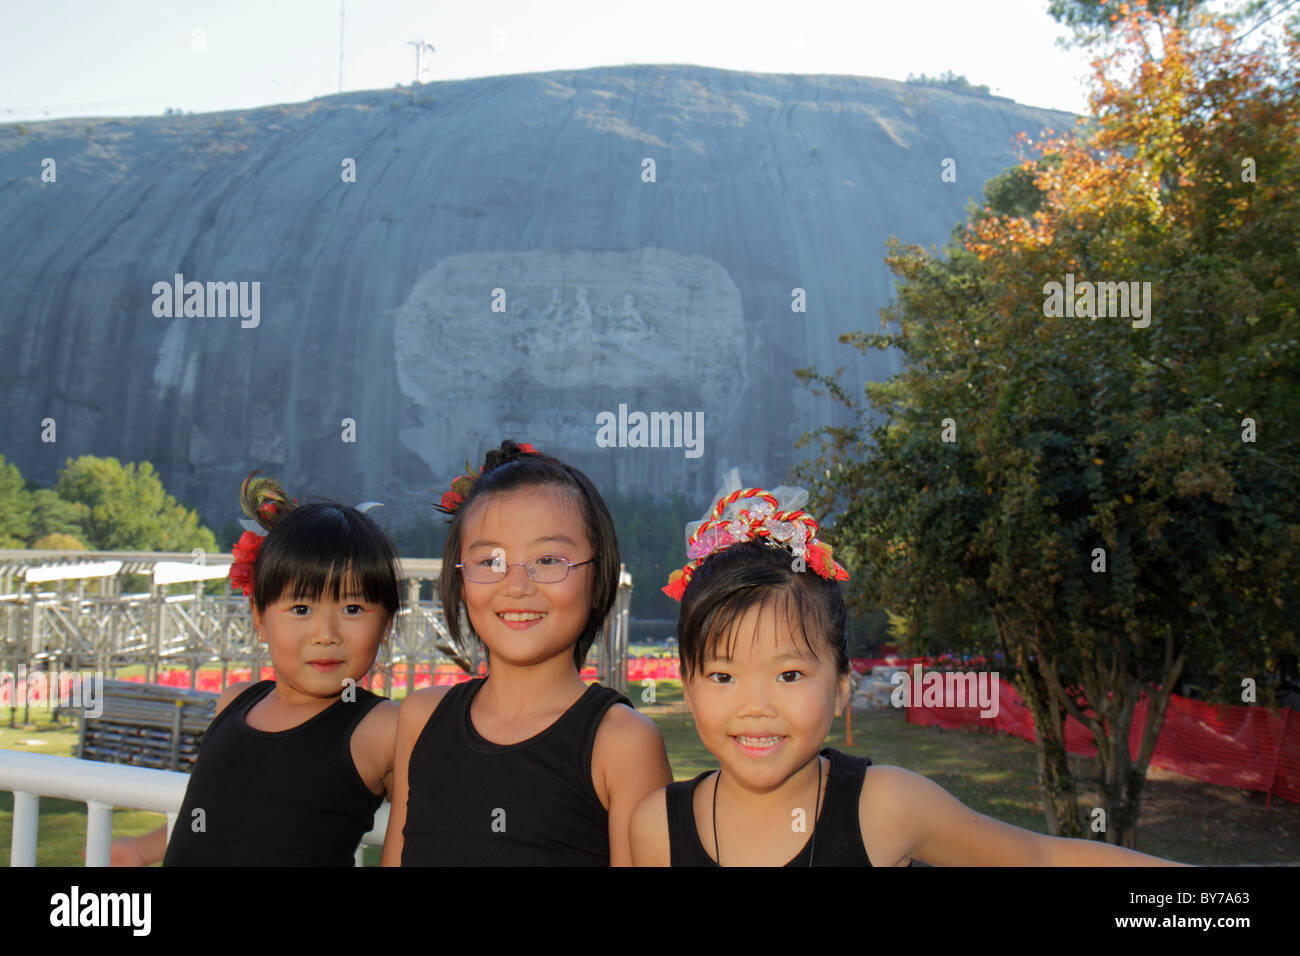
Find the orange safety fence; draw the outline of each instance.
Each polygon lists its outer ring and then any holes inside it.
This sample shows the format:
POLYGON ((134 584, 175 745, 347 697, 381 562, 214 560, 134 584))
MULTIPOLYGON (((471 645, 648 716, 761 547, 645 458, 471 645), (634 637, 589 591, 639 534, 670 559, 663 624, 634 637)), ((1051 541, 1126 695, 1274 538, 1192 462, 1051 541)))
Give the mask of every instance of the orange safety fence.
MULTIPOLYGON (((674 658, 628 658, 628 681, 638 683, 645 679, 668 680, 680 679, 678 660, 674 658)), ((228 669, 224 686, 219 668, 203 668, 196 673, 195 688, 204 691, 220 692, 226 684, 253 680, 249 667, 228 669)), ((431 676, 426 665, 415 668, 417 690, 435 684, 439 686, 465 682, 470 676, 453 663, 438 665, 435 674, 431 676)), ((159 672, 157 684, 176 687, 190 687, 190 672, 186 669, 170 669, 159 672)), ((407 688, 406 665, 396 665, 393 669, 393 685, 398 688, 407 688)), ((376 672, 361 684, 374 692, 381 692, 383 687, 383 672, 376 672)), ((589 681, 596 680, 597 672, 595 666, 586 666, 581 673, 583 679, 589 681)), ((273 668, 266 666, 261 668, 259 680, 274 679, 273 668)), ((135 682, 144 682, 144 677, 123 678, 135 682)))
MULTIPOLYGON (((678 658, 653 658, 642 657, 627 659, 627 680, 636 684, 646 679, 665 680, 681 680, 678 658)), ((218 668, 202 668, 196 675, 195 689, 219 693, 226 684, 253 680, 249 668, 233 668, 228 670, 224 686, 218 668)), ((462 682, 470 678, 457 665, 447 663, 437 666, 435 677, 431 680, 427 666, 416 667, 416 689, 436 684, 444 685, 462 682)), ((190 687, 190 672, 186 669, 168 669, 160 672, 156 683, 176 687, 190 687)), ((911 665, 913 658, 852 659, 852 666, 859 672, 875 664, 896 663, 911 665)), ((403 688, 407 686, 406 665, 396 665, 393 670, 395 687, 403 688)), ((381 691, 383 684, 382 673, 376 672, 364 686, 373 691, 381 691)), ((589 666, 582 671, 583 680, 596 680, 596 668, 589 666)), ((261 669, 260 680, 274 679, 273 668, 266 666, 261 669)), ((123 678, 135 682, 143 682, 143 677, 123 678)))
MULTIPOLYGON (((1288 708, 1272 709, 1261 706, 1221 706, 1171 695, 1150 764, 1202 782, 1264 792, 1300 804, 1300 717, 1288 708)), ((909 723, 950 728, 974 726, 1009 733, 1034 742, 1036 734, 1029 708, 1008 681, 999 681, 997 714, 982 718, 979 707, 933 706, 907 706, 906 718, 909 723)), ((1096 757, 1096 746, 1092 734, 1071 715, 1065 722, 1065 747, 1071 755, 1096 757)), ((1138 753, 1150 701, 1144 696, 1136 703, 1129 736, 1129 754, 1135 759, 1138 753)))
MULTIPOLYGON (((1300 717, 1287 708, 1273 710, 1260 706, 1219 706, 1172 695, 1150 765, 1208 783, 1260 791, 1300 804, 1300 717)), ((999 680, 997 715, 981 718, 979 707, 934 706, 906 707, 908 723, 946 728, 976 727, 1005 732, 1034 742, 1036 734, 1029 708, 1008 681, 999 680)), ((680 680, 678 661, 674 658, 629 658, 628 681, 636 684, 646 679, 680 680)), ((1069 754, 1092 757, 1097 754, 1092 734, 1073 717, 1066 718, 1065 741, 1069 754)), ((431 675, 427 667, 415 668, 415 686, 446 685, 467 681, 470 677, 454 664, 443 664, 431 675)), ((1144 696, 1135 706, 1129 741, 1130 754, 1136 759, 1149 703, 1144 696)), ((907 667, 926 659, 893 657, 851 660, 858 674, 884 664, 907 667)), ((197 674, 197 689, 221 691, 220 670, 204 669, 197 674)), ((188 670, 171 670, 160 673, 158 683, 172 686, 190 687, 188 670)), ((400 688, 408 687, 405 664, 394 667, 393 684, 400 688)), ((251 679, 248 668, 227 671, 227 684, 251 679)), ((383 692, 382 674, 363 684, 373 691, 383 692)), ((586 667, 581 674, 584 680, 596 679, 595 667, 586 667)), ((263 667, 260 679, 274 679, 272 668, 263 667)))
MULTIPOLYGON (((232 668, 227 671, 224 685, 219 669, 202 669, 197 672, 194 688, 203 691, 220 692, 224 686, 239 682, 254 680, 249 668, 232 668)), ((469 679, 469 675, 455 665, 439 666, 432 679, 427 667, 416 669, 416 689, 427 687, 432 684, 445 685, 463 682, 469 679)), ((156 684, 176 687, 190 687, 190 671, 175 669, 159 672, 156 684)), ((361 681, 362 686, 376 692, 381 691, 383 686, 382 673, 377 673, 361 681)), ((405 666, 394 667, 394 686, 406 688, 405 666)), ((263 666, 256 680, 273 680, 275 676, 273 667, 263 666)), ((122 679, 139 683, 144 682, 144 677, 136 676, 122 679)))

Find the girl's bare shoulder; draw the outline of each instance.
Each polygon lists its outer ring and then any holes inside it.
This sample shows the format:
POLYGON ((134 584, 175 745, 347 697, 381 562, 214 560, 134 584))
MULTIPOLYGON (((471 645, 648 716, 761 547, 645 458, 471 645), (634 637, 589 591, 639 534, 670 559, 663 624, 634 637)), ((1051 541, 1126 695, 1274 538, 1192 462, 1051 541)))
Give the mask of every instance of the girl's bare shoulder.
POLYGON ((243 681, 230 684, 221 692, 217 700, 214 713, 214 717, 219 714, 244 691, 253 686, 253 682, 249 681, 243 681))
POLYGON ((634 866, 670 866, 670 843, 666 804, 666 787, 660 787, 645 796, 634 811, 630 821, 630 844, 634 866))
POLYGON ((355 767, 370 790, 378 795, 387 791, 387 780, 392 769, 399 710, 398 704, 388 700, 383 700, 373 706, 356 727, 350 741, 350 749, 355 767))
POLYGON ((450 689, 448 685, 427 687, 410 693, 402 700, 398 714, 398 727, 422 727, 429 719, 440 702, 450 689))
POLYGON ((617 704, 608 708, 602 718, 598 727, 595 745, 599 750, 603 742, 612 746, 649 748, 662 747, 662 734, 654 720, 630 707, 617 704))
POLYGON ((386 744, 390 750, 396 737, 400 707, 396 702, 389 700, 382 700, 371 708, 357 727, 353 737, 361 737, 372 746, 376 746, 386 744))
POLYGON ((914 818, 919 806, 923 806, 933 784, 925 777, 897 766, 872 764, 866 770, 859 801, 859 818, 864 847, 873 866, 905 866, 910 862, 915 840, 914 818))
POLYGON ((639 796, 657 776, 671 780, 664 740, 658 726, 653 720, 629 707, 616 704, 606 711, 597 729, 592 750, 592 771, 593 783, 605 804, 612 787, 630 784, 639 796))

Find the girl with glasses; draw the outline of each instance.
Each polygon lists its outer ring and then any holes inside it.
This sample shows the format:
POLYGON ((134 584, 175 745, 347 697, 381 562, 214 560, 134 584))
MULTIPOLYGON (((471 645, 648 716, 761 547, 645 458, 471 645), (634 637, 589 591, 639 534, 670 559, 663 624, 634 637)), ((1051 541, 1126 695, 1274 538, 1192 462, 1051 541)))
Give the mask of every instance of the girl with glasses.
POLYGON ((438 509, 452 516, 444 549, 441 598, 451 636, 462 650, 474 639, 487 648, 489 676, 453 686, 427 688, 408 695, 399 712, 391 812, 382 857, 383 865, 630 865, 629 820, 642 797, 672 781, 663 740, 654 722, 635 712, 625 697, 597 684, 584 685, 579 671, 615 600, 621 563, 613 521, 602 498, 583 473, 528 446, 508 441, 487 455, 480 473, 456 481, 438 509), (462 630, 462 607, 471 630, 462 630))

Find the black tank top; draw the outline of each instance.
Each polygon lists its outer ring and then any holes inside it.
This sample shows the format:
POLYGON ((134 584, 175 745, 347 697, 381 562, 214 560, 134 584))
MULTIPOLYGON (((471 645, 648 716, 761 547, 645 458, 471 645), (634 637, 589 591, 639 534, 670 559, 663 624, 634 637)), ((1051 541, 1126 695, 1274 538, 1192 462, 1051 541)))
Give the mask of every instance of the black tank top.
MULTIPOLYGON (((860 827, 859 800, 866 770, 871 763, 869 758, 847 755, 830 748, 824 748, 819 753, 831 761, 821 812, 815 824, 816 844, 812 848, 812 833, 799 854, 785 865, 789 867, 808 866, 812 854, 812 866, 872 866, 865 850, 860 827)), ((693 811, 693 797, 696 787, 714 771, 707 771, 688 781, 674 782, 666 787, 671 866, 718 866, 702 845, 693 811)))
POLYGON ((402 866, 453 865, 609 865, 608 814, 593 787, 591 765, 595 735, 607 710, 617 702, 632 707, 625 696, 594 683, 554 724, 525 741, 505 746, 489 742, 476 733, 470 717, 470 703, 489 677, 453 686, 440 701, 412 749, 408 771, 408 796, 402 866))
POLYGON ((372 793, 359 775, 350 752, 350 737, 361 720, 384 699, 358 686, 355 701, 340 700, 297 727, 279 732, 258 731, 244 720, 249 709, 274 689, 275 681, 259 681, 239 694, 213 721, 205 733, 163 861, 163 866, 352 866, 361 837, 373 827, 374 814, 385 797, 372 793), (195 809, 201 809, 205 829, 196 833, 195 809))

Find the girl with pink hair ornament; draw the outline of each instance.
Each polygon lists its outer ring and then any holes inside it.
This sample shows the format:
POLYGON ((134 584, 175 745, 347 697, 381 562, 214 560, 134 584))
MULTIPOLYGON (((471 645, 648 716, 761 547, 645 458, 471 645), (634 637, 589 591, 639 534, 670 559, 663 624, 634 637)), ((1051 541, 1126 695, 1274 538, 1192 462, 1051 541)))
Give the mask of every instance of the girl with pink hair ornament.
POLYGON ((846 611, 838 583, 849 578, 819 536, 819 525, 802 508, 808 494, 795 487, 742 488, 735 470, 704 519, 687 526, 687 565, 674 573, 664 591, 680 601, 678 636, 684 696, 702 742, 718 759, 719 769, 654 790, 640 804, 631 818, 631 850, 635 866, 903 866, 917 859, 932 865, 1169 865, 1167 861, 1104 843, 1045 836, 1005 824, 971 810, 925 776, 823 746, 833 720, 848 704, 850 687, 845 635, 846 611))

